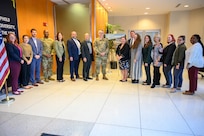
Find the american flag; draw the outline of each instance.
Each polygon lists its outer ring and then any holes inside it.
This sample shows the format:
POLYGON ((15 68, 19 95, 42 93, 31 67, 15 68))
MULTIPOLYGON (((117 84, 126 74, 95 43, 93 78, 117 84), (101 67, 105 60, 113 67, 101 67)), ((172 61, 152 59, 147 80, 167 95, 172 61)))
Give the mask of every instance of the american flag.
POLYGON ((9 66, 9 64, 6 51, 4 43, 1 28, 0 30, 0 89, 2 88, 8 76, 10 71, 9 66))

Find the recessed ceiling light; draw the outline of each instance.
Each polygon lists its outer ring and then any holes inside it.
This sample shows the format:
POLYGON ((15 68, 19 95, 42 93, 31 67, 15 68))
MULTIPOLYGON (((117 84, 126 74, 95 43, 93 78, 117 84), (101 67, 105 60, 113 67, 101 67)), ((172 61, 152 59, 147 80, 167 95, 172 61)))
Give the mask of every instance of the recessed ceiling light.
POLYGON ((106 7, 108 4, 109 3, 105 3, 106 7))
POLYGON ((103 2, 107 0, 102 0, 103 2))
POLYGON ((108 7, 108 9, 111 9, 111 7, 108 7))
POLYGON ((108 10, 111 12, 112 12, 112 9, 108 10))
POLYGON ((143 13, 146 15, 149 13, 147 12, 143 13))
POLYGON ((151 8, 147 7, 144 9, 148 10, 151 8))
POLYGON ((188 8, 190 6, 188 5, 184 5, 185 8, 188 8))

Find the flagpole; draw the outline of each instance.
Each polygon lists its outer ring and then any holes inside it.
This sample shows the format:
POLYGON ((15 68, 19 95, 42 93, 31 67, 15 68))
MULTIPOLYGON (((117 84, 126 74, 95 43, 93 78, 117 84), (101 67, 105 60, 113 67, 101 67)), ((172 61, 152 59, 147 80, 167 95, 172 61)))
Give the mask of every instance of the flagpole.
POLYGON ((5 86, 6 94, 6 98, 2 100, 1 101, 0 103, 5 104, 9 104, 15 101, 15 98, 9 98, 8 94, 8 90, 7 81, 5 81, 5 86))

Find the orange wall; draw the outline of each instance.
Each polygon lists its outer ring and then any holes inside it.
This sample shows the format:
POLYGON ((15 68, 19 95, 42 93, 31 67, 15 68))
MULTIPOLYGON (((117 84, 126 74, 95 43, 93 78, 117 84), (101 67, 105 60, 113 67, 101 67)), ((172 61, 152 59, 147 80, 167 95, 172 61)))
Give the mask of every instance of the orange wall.
POLYGON ((26 34, 30 35, 30 31, 33 27, 34 28, 37 30, 38 34, 38 38, 42 38, 43 36, 43 31, 44 29, 48 29, 50 33, 50 37, 53 38, 54 38, 54 23, 53 8, 54 4, 48 0, 16 0, 17 19, 18 21, 19 37, 21 41, 21 39, 22 35, 26 34), (43 22, 45 22, 49 25, 47 27, 43 26, 43 22))
MULTIPOLYGON (((49 29, 50 37, 54 39, 54 18, 53 13, 54 13, 53 9, 54 5, 50 0, 16 0, 16 5, 17 17, 19 36, 19 41, 22 42, 22 37, 24 34, 31 35, 30 32, 31 29, 34 28, 37 30, 37 36, 38 38, 42 38, 43 36, 43 30, 47 29, 48 31, 49 29), (49 25, 46 26, 43 26, 43 22, 45 22, 49 25)), ((56 63, 54 55, 53 57, 53 72, 57 71, 56 70, 56 63)))
MULTIPOLYGON (((91 0, 91 27, 92 39, 94 43, 95 38, 99 37, 98 36, 98 31, 100 30, 104 30, 105 34, 106 32, 106 27, 108 23, 108 13, 98 0, 91 0)), ((96 74, 95 73, 95 62, 96 61, 92 62, 92 75, 96 74)))
POLYGON ((108 23, 108 13, 104 7, 99 3, 101 2, 98 2, 98 0, 96 2, 96 8, 95 6, 96 10, 96 38, 98 36, 97 33, 98 35, 98 30, 104 30, 105 34, 106 32, 106 27, 108 23))

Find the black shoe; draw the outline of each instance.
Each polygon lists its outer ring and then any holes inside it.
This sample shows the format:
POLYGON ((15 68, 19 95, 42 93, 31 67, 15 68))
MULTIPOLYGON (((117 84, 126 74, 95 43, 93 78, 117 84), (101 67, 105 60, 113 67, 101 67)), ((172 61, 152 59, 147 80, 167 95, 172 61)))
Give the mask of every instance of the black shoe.
POLYGON ((132 83, 139 83, 139 80, 132 80, 132 83))
POLYGON ((155 88, 155 86, 156 85, 152 84, 151 88, 155 88))
POLYGON ((139 83, 139 80, 136 80, 136 83, 139 83))
POLYGON ((83 78, 84 81, 89 81, 85 78, 83 78))
POLYGON ((86 79, 92 80, 94 78, 89 77, 86 79))

